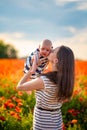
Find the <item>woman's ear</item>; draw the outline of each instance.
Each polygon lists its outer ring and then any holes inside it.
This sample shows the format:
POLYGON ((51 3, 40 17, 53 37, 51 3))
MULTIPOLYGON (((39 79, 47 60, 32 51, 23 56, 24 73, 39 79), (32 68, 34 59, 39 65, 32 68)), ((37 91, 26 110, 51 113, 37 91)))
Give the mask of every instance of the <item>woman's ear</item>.
POLYGON ((54 60, 55 65, 57 62, 58 64, 58 59, 56 57, 54 60))

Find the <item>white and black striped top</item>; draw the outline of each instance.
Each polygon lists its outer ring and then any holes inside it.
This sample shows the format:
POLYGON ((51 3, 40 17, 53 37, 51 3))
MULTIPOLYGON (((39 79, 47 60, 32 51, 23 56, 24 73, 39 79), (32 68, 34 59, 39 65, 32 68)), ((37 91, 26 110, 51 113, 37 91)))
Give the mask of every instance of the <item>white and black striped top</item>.
POLYGON ((47 65, 48 64, 48 60, 47 57, 39 56, 39 49, 38 48, 27 57, 26 62, 24 65, 24 72, 27 73, 30 69, 32 67, 33 61, 33 56, 36 55, 36 60, 38 64, 38 60, 41 59, 44 61, 38 66, 37 67, 35 74, 37 75, 42 73, 42 72, 47 65))
POLYGON ((57 94, 58 90, 57 86, 53 83, 47 78, 45 76, 41 76, 41 78, 42 78, 44 83, 45 89, 38 91, 36 91, 36 106, 39 107, 46 109, 55 109, 60 108, 62 104, 58 102, 57 94))
POLYGON ((57 90, 58 90, 57 86, 53 83, 45 76, 41 76, 42 79, 44 83, 44 87, 46 87, 42 90, 40 90, 36 91, 36 105, 34 111, 34 117, 33 126, 33 130, 62 130, 62 118, 61 109, 60 109, 62 105, 62 103, 59 103, 57 99, 57 90), (38 109, 41 108, 43 109, 38 109), (53 110, 55 111, 52 111, 53 110))

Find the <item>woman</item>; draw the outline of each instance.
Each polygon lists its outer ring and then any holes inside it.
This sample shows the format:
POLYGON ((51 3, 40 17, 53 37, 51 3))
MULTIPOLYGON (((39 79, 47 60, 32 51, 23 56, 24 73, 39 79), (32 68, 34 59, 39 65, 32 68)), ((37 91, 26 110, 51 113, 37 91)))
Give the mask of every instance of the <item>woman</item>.
POLYGON ((17 89, 22 91, 26 91, 31 90, 29 91, 36 90, 36 104, 34 110, 33 129, 34 130, 62 130, 62 120, 61 107, 63 102, 70 99, 72 95, 74 86, 74 55, 72 51, 69 47, 64 46, 60 46, 60 47, 55 48, 48 57, 48 58, 52 65, 52 71, 48 73, 44 74, 37 78, 30 81, 27 80, 31 77, 31 73, 29 72, 22 77, 18 84, 17 89))

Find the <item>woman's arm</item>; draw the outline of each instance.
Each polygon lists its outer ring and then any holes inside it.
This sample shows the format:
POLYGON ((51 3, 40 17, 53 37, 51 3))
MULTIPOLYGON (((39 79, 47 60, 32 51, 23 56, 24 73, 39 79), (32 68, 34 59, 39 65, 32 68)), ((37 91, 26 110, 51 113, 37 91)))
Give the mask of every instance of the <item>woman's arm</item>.
POLYGON ((44 84, 42 78, 39 77, 35 79, 30 80, 31 71, 30 73, 30 71, 26 74, 24 74, 24 75, 19 82, 17 86, 17 89, 21 91, 30 91, 37 90, 44 89, 44 84))
POLYGON ((36 74, 35 73, 37 66, 36 54, 34 54, 33 61, 32 60, 33 64, 32 62, 31 72, 32 74, 36 74))

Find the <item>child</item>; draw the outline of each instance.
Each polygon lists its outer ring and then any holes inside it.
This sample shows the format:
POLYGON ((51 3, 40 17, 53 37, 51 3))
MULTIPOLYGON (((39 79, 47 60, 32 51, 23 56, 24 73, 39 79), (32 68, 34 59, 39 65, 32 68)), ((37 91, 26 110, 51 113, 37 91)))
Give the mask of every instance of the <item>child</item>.
POLYGON ((39 46, 39 48, 38 48, 33 52, 32 52, 30 56, 27 57, 26 62, 24 66, 24 72, 27 73, 30 69, 31 75, 32 73, 32 78, 35 78, 36 77, 43 72, 43 71, 46 67, 48 63, 48 61, 47 57, 50 53, 52 49, 52 42, 50 40, 46 39, 44 40, 43 41, 39 46))

